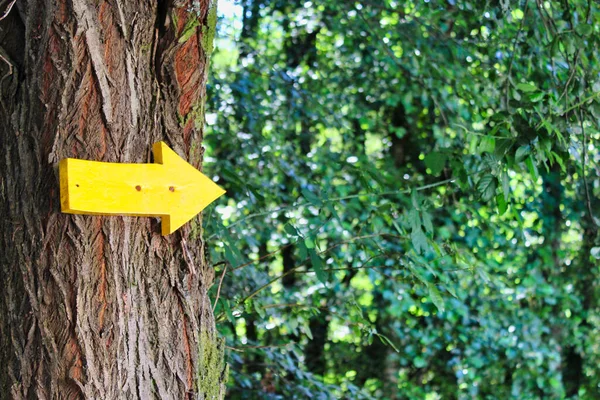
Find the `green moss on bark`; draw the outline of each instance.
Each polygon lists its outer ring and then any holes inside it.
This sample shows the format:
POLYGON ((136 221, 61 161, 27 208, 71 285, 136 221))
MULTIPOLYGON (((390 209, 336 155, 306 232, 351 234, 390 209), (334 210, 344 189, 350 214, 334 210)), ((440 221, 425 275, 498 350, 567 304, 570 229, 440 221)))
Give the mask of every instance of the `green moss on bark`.
POLYGON ((228 366, 224 361, 224 353, 225 343, 223 338, 216 337, 216 333, 200 332, 199 343, 198 366, 198 380, 197 384, 198 388, 199 398, 207 400, 219 400, 225 398, 226 384, 228 377, 228 366))

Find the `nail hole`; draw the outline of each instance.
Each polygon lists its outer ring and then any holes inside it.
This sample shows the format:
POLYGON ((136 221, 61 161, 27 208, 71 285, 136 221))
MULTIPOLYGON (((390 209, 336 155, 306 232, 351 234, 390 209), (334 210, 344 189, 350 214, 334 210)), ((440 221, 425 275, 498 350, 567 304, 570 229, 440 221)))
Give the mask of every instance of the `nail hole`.
POLYGON ((141 187, 142 186, 138 185, 134 188, 138 191, 141 191, 141 187))
POLYGON ((175 191, 175 188, 172 186, 170 186, 169 189, 172 193, 173 192, 175 191))

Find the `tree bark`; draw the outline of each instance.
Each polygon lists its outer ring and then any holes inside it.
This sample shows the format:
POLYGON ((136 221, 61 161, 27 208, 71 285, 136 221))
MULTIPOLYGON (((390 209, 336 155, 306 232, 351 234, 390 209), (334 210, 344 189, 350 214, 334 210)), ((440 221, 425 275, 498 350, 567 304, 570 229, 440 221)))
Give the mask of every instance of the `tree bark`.
MULTIPOLYGON (((161 139, 196 167, 201 167, 205 88, 216 19, 216 0, 185 1, 59 0, 19 0, 0 23, 0 208, 0 373, 0 398, 80 398, 113 399, 223 398, 227 372, 223 364, 223 344, 217 337, 207 291, 215 275, 205 261, 200 216, 170 236, 162 237, 158 219, 67 215, 60 212, 57 162, 66 157, 125 163, 151 162, 151 145, 161 139)), ((0 18, 11 3, 0 1, 0 18)))

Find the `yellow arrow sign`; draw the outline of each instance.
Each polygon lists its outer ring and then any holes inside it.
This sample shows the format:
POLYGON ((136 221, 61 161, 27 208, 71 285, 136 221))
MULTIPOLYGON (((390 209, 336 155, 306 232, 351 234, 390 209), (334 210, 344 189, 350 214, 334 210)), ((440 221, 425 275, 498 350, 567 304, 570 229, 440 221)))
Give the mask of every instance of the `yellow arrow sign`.
POLYGON ((127 164, 90 161, 70 158, 61 160, 59 165, 61 208, 63 213, 104 215, 154 216, 162 218, 162 234, 167 235, 172 233, 196 215, 212 202, 226 192, 180 157, 163 142, 153 144, 154 164, 127 164))

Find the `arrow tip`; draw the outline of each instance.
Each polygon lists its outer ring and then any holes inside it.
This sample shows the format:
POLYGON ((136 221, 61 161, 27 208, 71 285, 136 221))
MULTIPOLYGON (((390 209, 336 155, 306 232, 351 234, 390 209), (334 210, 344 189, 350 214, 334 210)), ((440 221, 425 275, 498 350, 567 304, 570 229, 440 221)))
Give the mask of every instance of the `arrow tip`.
MULTIPOLYGON (((184 205, 176 209, 169 215, 162 216, 161 221, 162 226, 161 228, 163 237, 164 236, 171 234, 195 217, 198 214, 207 206, 227 192, 222 189, 211 181, 210 181, 214 187, 208 187, 204 183, 205 192, 194 204, 184 205)), ((204 178, 209 179, 203 175, 198 171, 204 178)))
POLYGON ((169 215, 162 216, 162 235, 168 235, 172 233, 194 217, 210 204, 226 192, 216 184, 209 178, 196 169, 171 149, 163 142, 158 142, 153 145, 153 150, 155 162, 164 165, 168 175, 173 177, 174 181, 173 192, 180 191, 174 187, 181 187, 185 192, 185 196, 181 197, 182 202, 172 209, 169 215), (178 186, 176 182, 181 182, 178 186))

